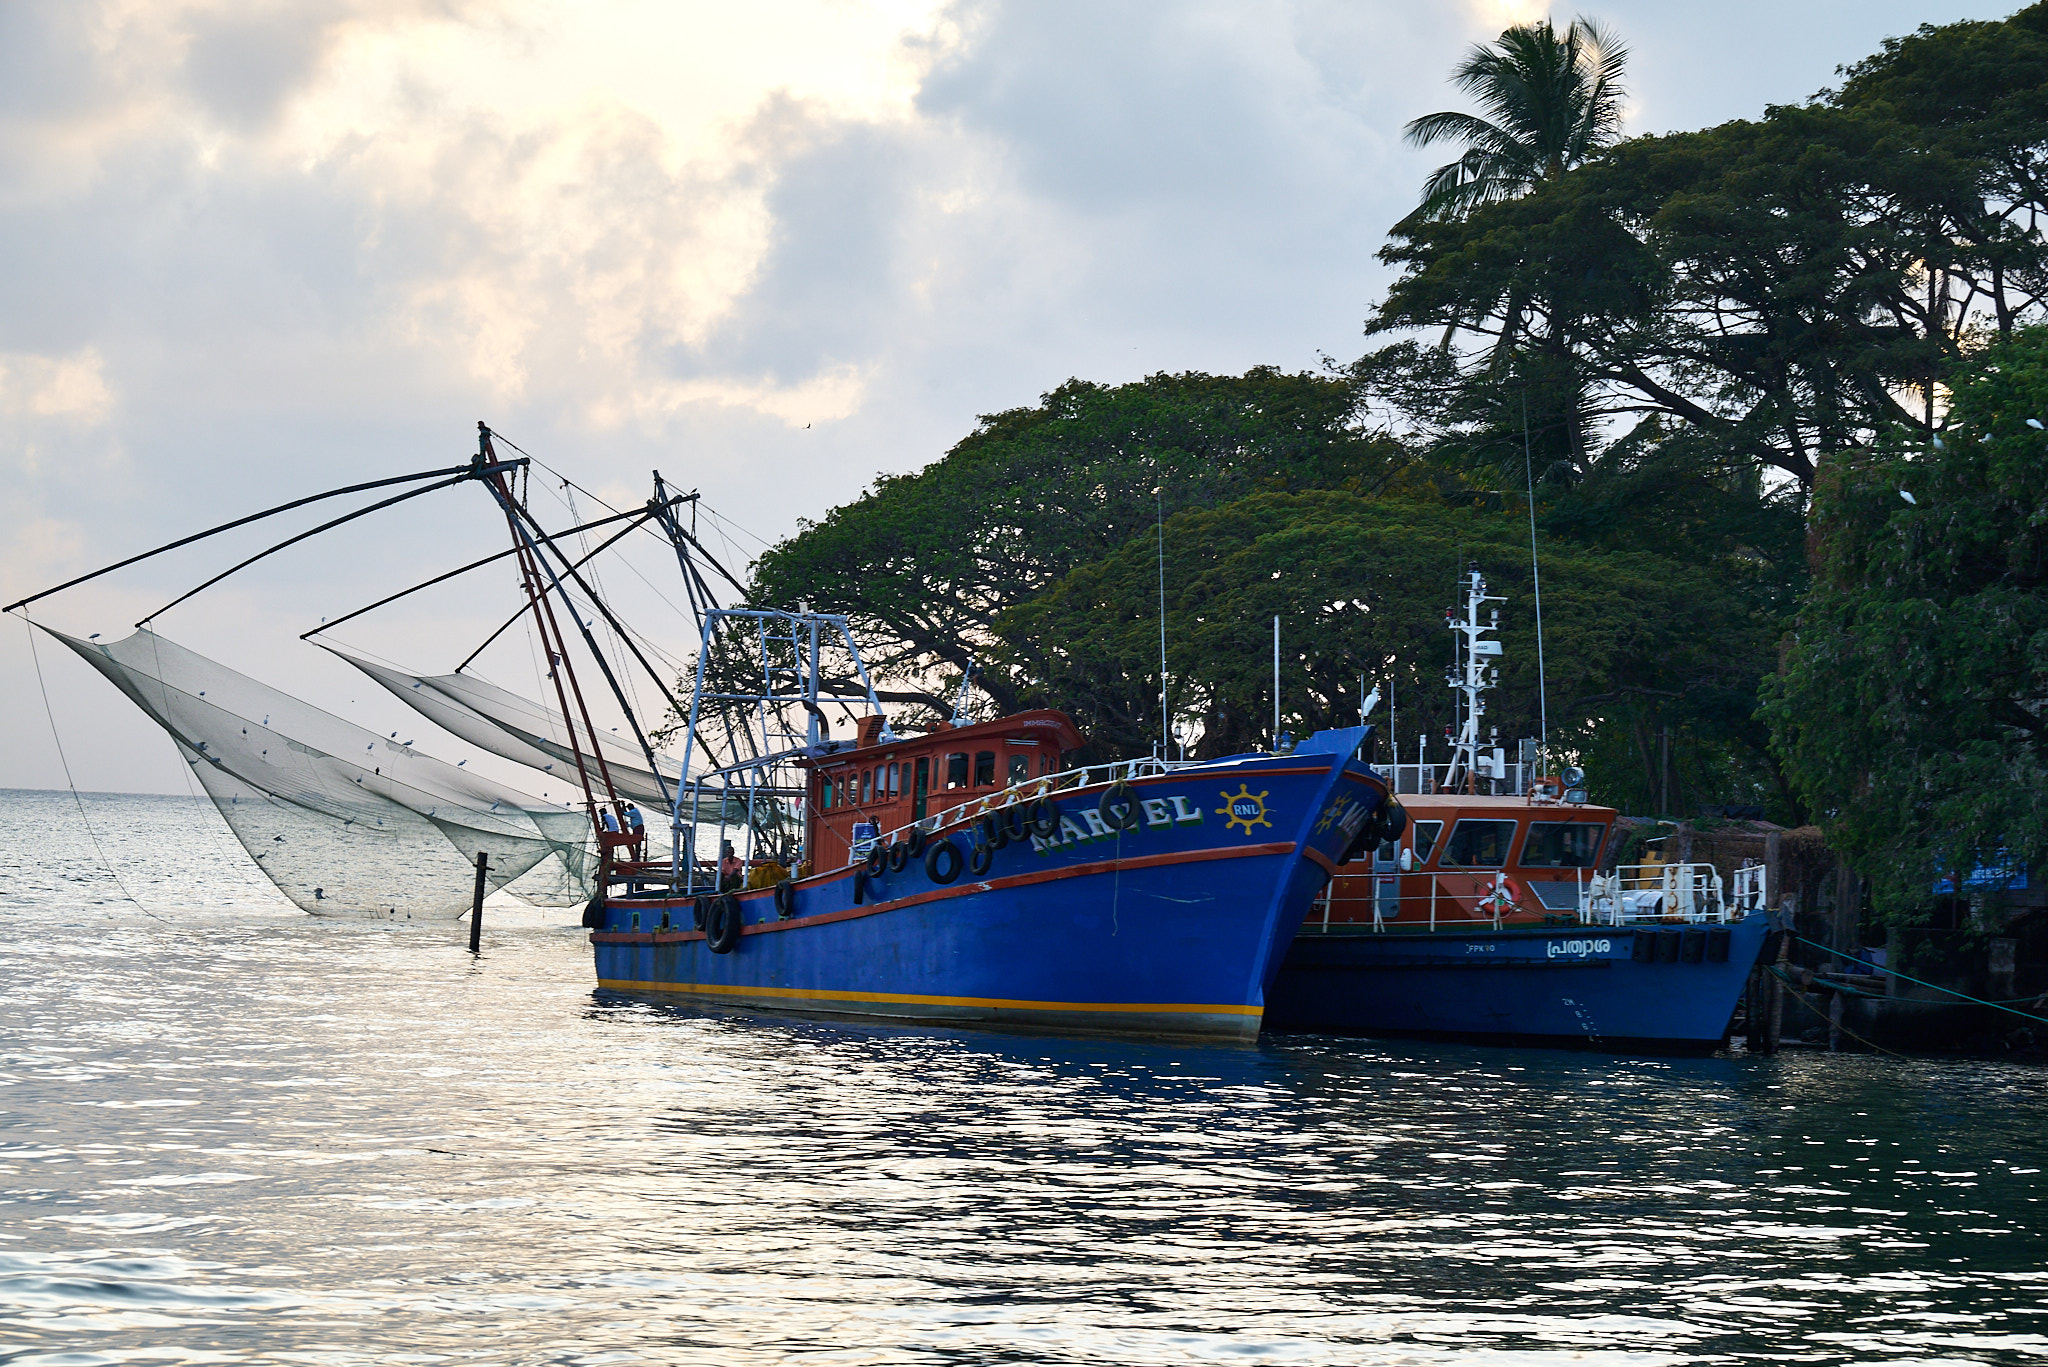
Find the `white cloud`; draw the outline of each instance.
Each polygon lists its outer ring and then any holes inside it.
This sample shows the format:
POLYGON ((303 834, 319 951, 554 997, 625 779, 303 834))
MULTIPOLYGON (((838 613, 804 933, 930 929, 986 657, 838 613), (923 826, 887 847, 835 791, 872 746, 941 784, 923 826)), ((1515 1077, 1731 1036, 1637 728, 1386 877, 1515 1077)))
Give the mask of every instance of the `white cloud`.
POLYGON ((114 409, 114 395, 105 378, 103 358, 95 347, 87 346, 72 354, 56 356, 0 352, 0 416, 61 419, 83 426, 98 426, 108 421, 114 409))

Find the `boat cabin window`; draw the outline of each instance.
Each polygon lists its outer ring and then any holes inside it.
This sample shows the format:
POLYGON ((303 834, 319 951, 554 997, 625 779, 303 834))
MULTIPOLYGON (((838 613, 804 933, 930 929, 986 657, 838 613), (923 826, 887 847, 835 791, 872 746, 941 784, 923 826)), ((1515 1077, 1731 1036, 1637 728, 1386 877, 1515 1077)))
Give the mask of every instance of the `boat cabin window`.
POLYGON ((1049 775, 1055 772, 1056 762, 1053 756, 1041 756, 1039 769, 1040 775, 1049 775))
POLYGON ((1514 820, 1487 820, 1461 819, 1455 824, 1441 861, 1442 865, 1471 868, 1497 868, 1506 865, 1517 825, 1514 820))
POLYGON ((976 752, 974 770, 974 787, 993 786, 995 782, 996 768, 995 761, 996 757, 993 751, 976 752))
POLYGON ((1444 825, 1441 821, 1415 821, 1413 825, 1413 846, 1417 864, 1427 862, 1444 825))
POLYGON ((956 752, 946 755, 946 770, 945 787, 950 790, 968 787, 969 772, 968 768, 969 758, 965 752, 956 752))
POLYGON ((1009 757, 1008 776, 1007 783, 1013 785, 1021 784, 1030 778, 1030 763, 1029 756, 1024 754, 1014 754, 1009 757))
POLYGON ((899 779, 899 765, 893 761, 888 767, 887 793, 890 800, 896 799, 900 792, 899 779))
POLYGON ((1589 822, 1533 822, 1525 841, 1519 863, 1527 867, 1594 868, 1599 849, 1602 824, 1589 822))
POLYGON ((926 816, 930 774, 930 759, 921 756, 915 763, 915 775, 913 791, 913 820, 923 820, 926 816))
POLYGON ((872 800, 872 771, 864 771, 861 776, 859 801, 864 804, 872 800))

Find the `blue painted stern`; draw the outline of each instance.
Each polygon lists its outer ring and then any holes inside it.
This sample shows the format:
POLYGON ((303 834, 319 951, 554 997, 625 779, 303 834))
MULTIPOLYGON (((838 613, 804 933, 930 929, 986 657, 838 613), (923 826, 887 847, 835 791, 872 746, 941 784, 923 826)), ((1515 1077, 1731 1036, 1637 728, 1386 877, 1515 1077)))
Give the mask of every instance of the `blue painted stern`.
POLYGON ((1721 1045, 1769 927, 1766 916, 1756 913, 1727 925, 1548 926, 1426 931, 1375 931, 1369 926, 1306 926, 1290 948, 1268 998, 1267 1025, 1278 1030, 1434 1038, 1460 1038, 1532 1044, 1680 1052, 1708 1051, 1721 1045))

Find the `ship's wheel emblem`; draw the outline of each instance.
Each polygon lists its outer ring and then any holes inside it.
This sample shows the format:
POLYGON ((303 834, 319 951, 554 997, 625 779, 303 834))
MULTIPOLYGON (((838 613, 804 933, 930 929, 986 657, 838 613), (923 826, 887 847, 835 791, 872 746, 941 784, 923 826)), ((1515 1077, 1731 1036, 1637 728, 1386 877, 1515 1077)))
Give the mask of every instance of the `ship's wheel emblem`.
POLYGON ((1270 789, 1255 795, 1249 794, 1248 785, 1241 784, 1239 792, 1233 795, 1226 791, 1219 794, 1227 804, 1216 813, 1228 817, 1226 830, 1242 824, 1246 836, 1250 835, 1255 825, 1273 826, 1267 813, 1265 801, 1270 789))

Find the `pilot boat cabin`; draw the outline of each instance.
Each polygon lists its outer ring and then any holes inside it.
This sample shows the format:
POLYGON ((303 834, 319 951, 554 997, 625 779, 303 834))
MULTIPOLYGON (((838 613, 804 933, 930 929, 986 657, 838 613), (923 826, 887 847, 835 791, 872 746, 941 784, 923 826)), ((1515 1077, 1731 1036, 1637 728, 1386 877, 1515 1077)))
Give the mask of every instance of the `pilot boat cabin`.
POLYGON ((1410 820, 1399 842, 1386 842, 1333 880, 1326 903, 1310 915, 1330 925, 1349 924, 1401 930, 1545 923, 1571 919, 1580 912, 1586 883, 1599 869, 1617 813, 1612 808, 1520 797, 1447 794, 1402 795, 1410 820))
POLYGON ((895 831, 927 817, 1063 770, 1063 758, 1083 744, 1083 738, 1065 713, 1036 709, 973 725, 944 724, 929 733, 885 742, 881 715, 862 718, 852 742, 839 742, 833 752, 807 761, 806 846, 814 871, 822 872, 855 862, 855 841, 895 831))

